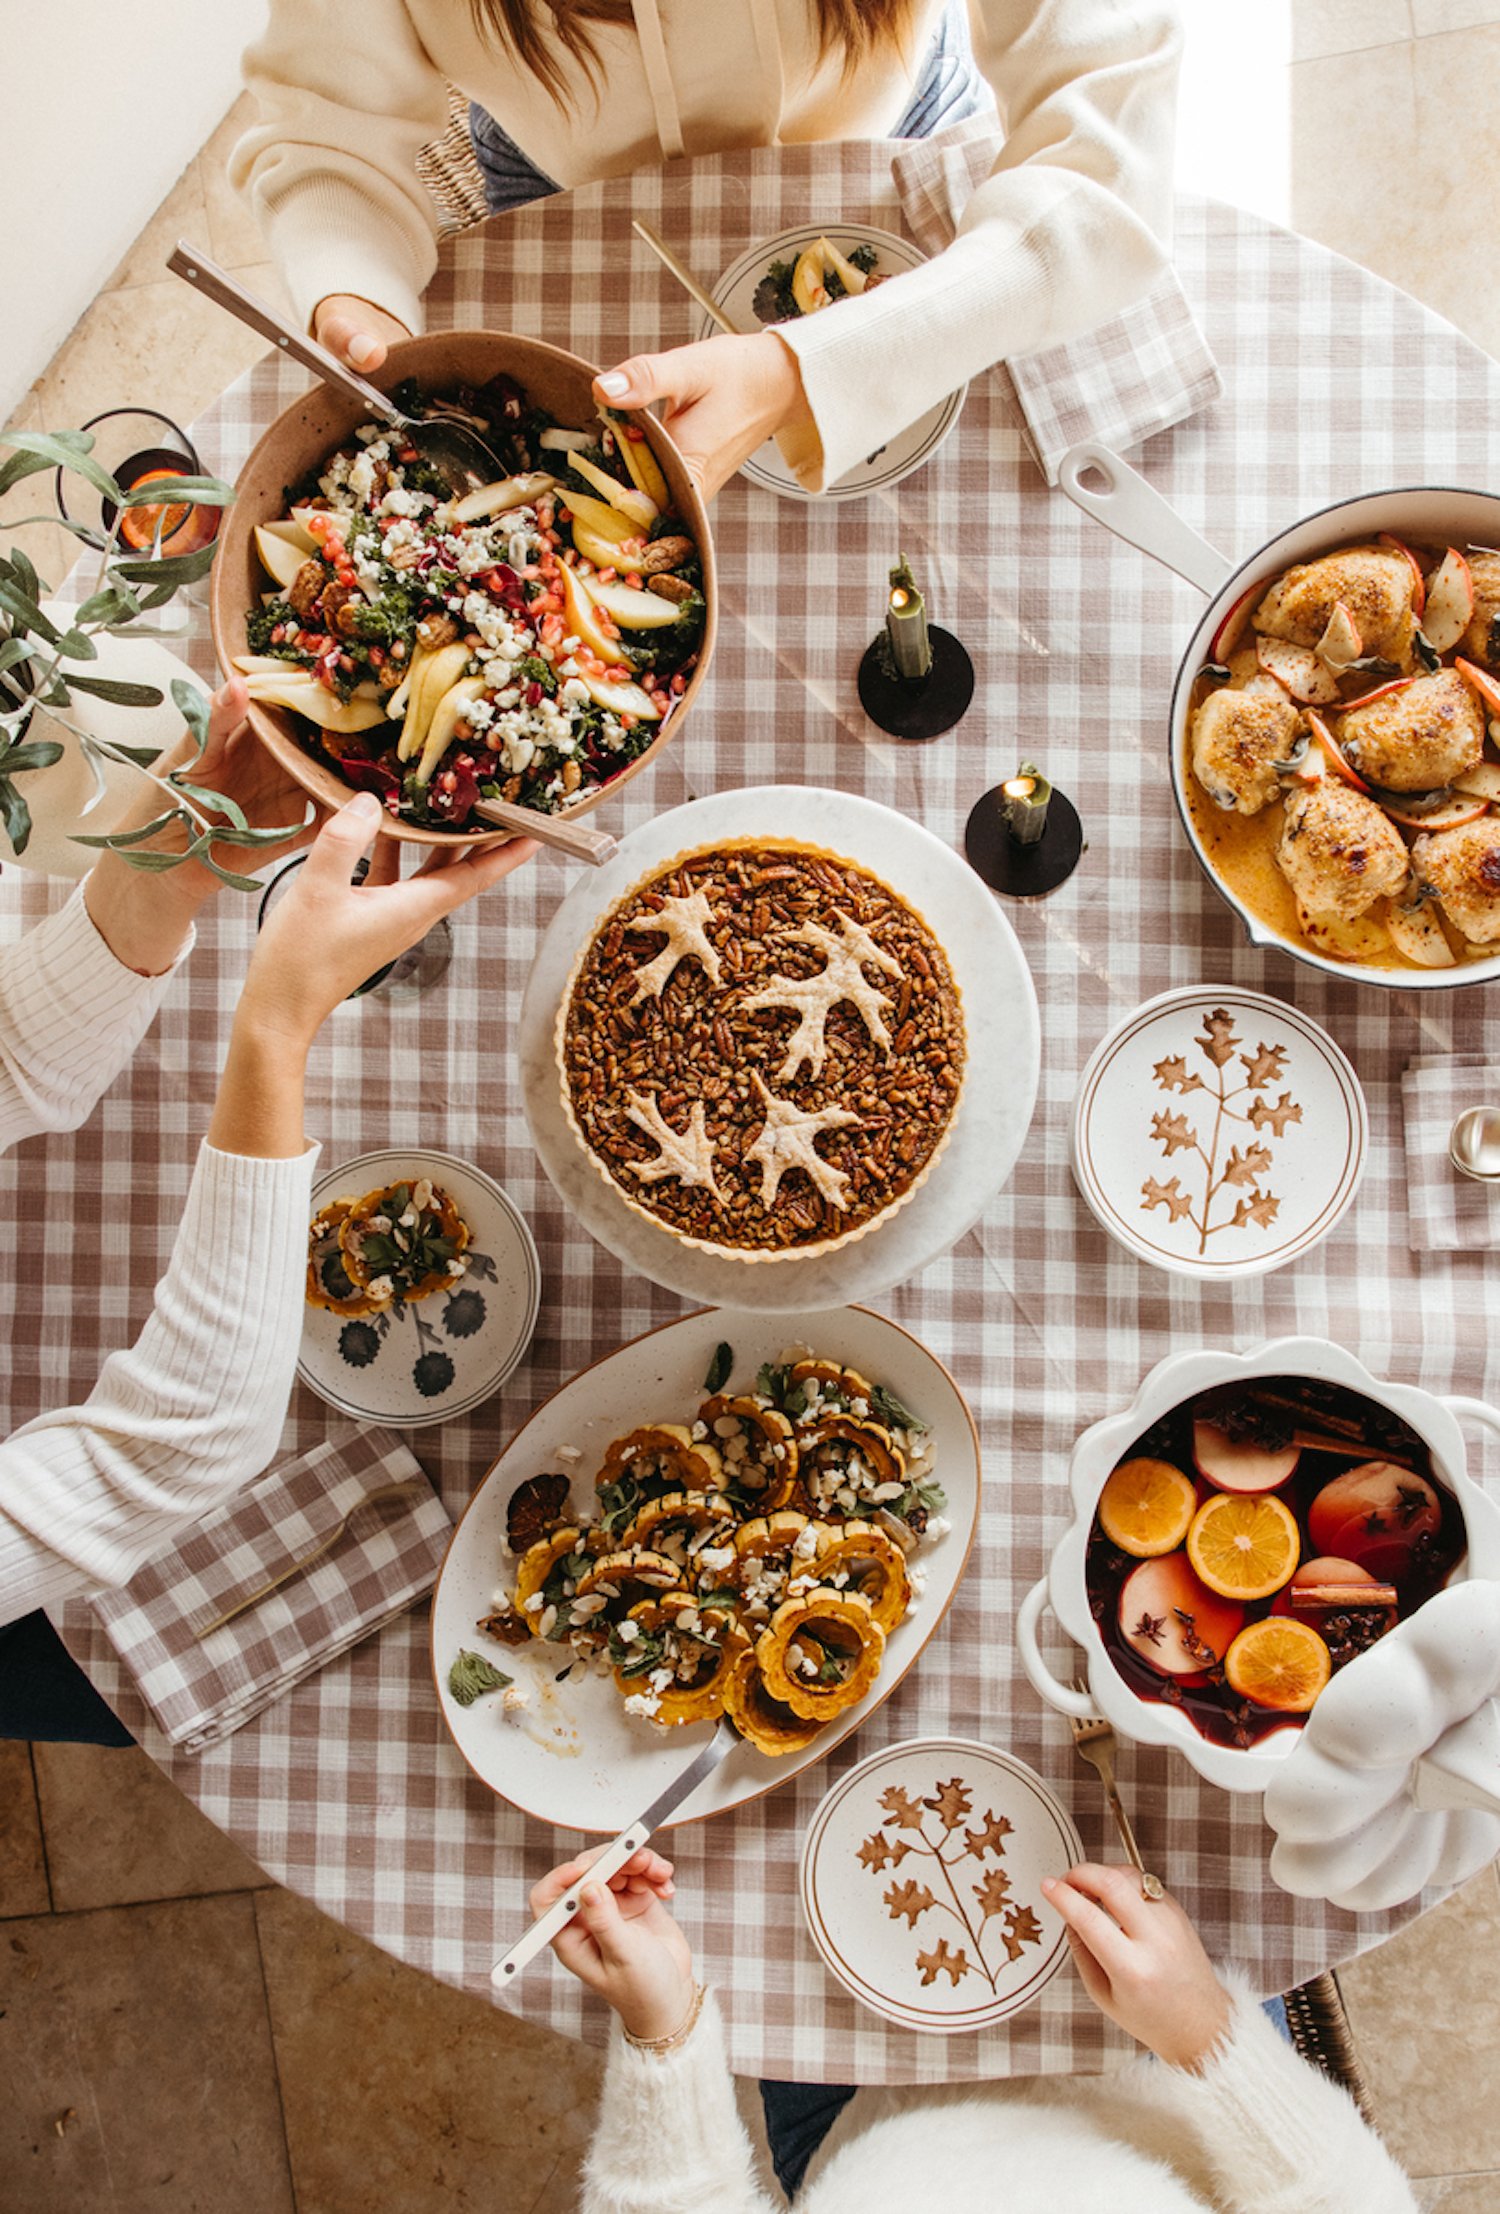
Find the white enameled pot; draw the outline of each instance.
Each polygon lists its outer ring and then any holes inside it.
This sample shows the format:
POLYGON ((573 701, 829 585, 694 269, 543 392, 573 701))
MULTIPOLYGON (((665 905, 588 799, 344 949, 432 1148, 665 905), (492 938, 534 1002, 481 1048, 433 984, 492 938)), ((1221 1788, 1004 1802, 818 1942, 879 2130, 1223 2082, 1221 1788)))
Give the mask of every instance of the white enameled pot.
POLYGON ((1255 587, 1265 587, 1289 567, 1385 531, 1417 542, 1500 545, 1500 495, 1443 486, 1394 488, 1327 505, 1284 530, 1237 564, 1201 537, 1140 474, 1105 446, 1088 443, 1071 448, 1059 465, 1058 487, 1080 509, 1127 543, 1162 563, 1206 594, 1209 600, 1178 667, 1169 712, 1169 757, 1173 791, 1185 836, 1211 884, 1238 916, 1252 945, 1277 949, 1329 975, 1389 989, 1424 991, 1476 984, 1500 978, 1500 954, 1446 969, 1382 968, 1331 958, 1283 936, 1251 912, 1229 889, 1204 850, 1188 804, 1186 730, 1195 678, 1212 655, 1212 642, 1226 615, 1255 587))
MULTIPOLYGON (((1282 1338, 1241 1355, 1204 1348, 1170 1355, 1148 1373, 1127 1410, 1094 1424, 1075 1445, 1069 1473, 1074 1516, 1054 1550, 1047 1577, 1032 1588, 1018 1612, 1016 1631, 1021 1658, 1032 1685, 1046 1702, 1071 1716, 1102 1714, 1128 1740, 1176 1748, 1205 1778, 1230 1791, 1263 1792, 1278 1774, 1301 1733, 1289 1726, 1245 1749, 1210 1742, 1179 1708, 1139 1697, 1116 1668, 1090 1610, 1086 1579, 1087 1545, 1100 1495, 1109 1475, 1144 1430, 1184 1402, 1218 1386, 1271 1375, 1300 1376, 1340 1385, 1372 1398, 1411 1426, 1429 1449, 1435 1474, 1455 1497, 1463 1519, 1467 1549, 1449 1584, 1481 1579, 1497 1583, 1496 1606, 1500 1610, 1500 1505, 1468 1474, 1460 1417, 1471 1419, 1500 1439, 1500 1414, 1479 1400, 1437 1397, 1423 1389, 1381 1382, 1345 1349, 1317 1338, 1282 1338), (1047 1609, 1086 1656, 1087 1692, 1058 1680, 1042 1654, 1039 1631, 1047 1609)), ((1371 1654, 1350 1663, 1341 1676, 1352 1678, 1371 1654)), ((1492 1786, 1500 1797, 1500 1771, 1492 1786)))

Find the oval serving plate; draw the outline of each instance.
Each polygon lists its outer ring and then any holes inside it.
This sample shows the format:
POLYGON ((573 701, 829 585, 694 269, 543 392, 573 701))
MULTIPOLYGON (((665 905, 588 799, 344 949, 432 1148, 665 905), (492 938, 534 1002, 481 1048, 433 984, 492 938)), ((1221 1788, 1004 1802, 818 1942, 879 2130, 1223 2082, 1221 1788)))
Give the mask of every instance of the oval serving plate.
POLYGON ((947 1492, 950 1532, 915 1555, 927 1579, 915 1610, 892 1636, 880 1674, 867 1697, 801 1752, 775 1760, 745 1745, 735 1748, 676 1818, 693 1822, 751 1801, 823 1758, 892 1693, 940 1624, 961 1579, 978 1521, 980 1470, 978 1435, 964 1396, 943 1364, 895 1322, 860 1307, 845 1307, 778 1317, 706 1308, 636 1339, 584 1370, 538 1409, 487 1474, 454 1533, 435 1589, 431 1617, 432 1667, 443 1720, 460 1753, 480 1781, 536 1819, 583 1832, 616 1831, 651 1802, 709 1740, 711 1723, 664 1730, 628 1714, 611 1676, 558 1683, 562 1649, 536 1641, 524 1649, 505 1649, 475 1634, 498 1586, 509 1590, 516 1563, 505 1547, 506 1504, 518 1483, 545 1470, 567 1468, 580 1505, 591 1495, 594 1474, 610 1439, 648 1420, 687 1420, 705 1395, 704 1379, 718 1343, 727 1341, 735 1355, 728 1389, 749 1390, 760 1365, 804 1345, 884 1383, 925 1420, 933 1436, 933 1477, 947 1492), (507 1717, 497 1697, 463 1708, 447 1692, 447 1671, 461 1647, 480 1651, 531 1695, 523 1715, 507 1717), (580 1459, 560 1459, 558 1448, 576 1448, 580 1459))
POLYGON ((799 1878, 803 1916, 827 1969, 863 2006, 909 2029, 949 2035, 991 2027, 1030 2005, 1062 1965, 1068 1951, 1065 1926, 1039 1888, 1042 1876, 1063 1874, 1085 1856, 1071 1817, 1033 1771, 1012 1754, 968 1740, 929 1738, 884 1747, 841 1778, 818 1808, 806 1835, 799 1878))
MULTIPOLYGON (((934 456, 955 427, 968 391, 964 384, 819 494, 807 493, 790 470, 774 440, 767 440, 743 465, 739 474, 760 488, 799 501, 853 499, 902 481, 934 456)), ((713 288, 713 296, 728 320, 740 331, 751 333, 776 325, 760 326, 752 306, 754 291, 772 261, 795 258, 821 236, 845 254, 866 242, 877 249, 881 274, 902 274, 921 266, 929 258, 908 240, 876 227, 835 223, 803 225, 756 244, 726 269, 713 288)), ((698 334, 701 339, 713 335, 717 326, 704 316, 698 334)))
POLYGON ((310 1218, 331 1199, 351 1198, 403 1179, 426 1176, 450 1192, 471 1233, 467 1270, 451 1291, 439 1291, 408 1307, 399 1302, 380 1316, 350 1318, 307 1305, 298 1364, 298 1375, 324 1402, 357 1419, 404 1429, 433 1425, 466 1413, 497 1392, 520 1362, 535 1327, 541 1296, 541 1270, 529 1227, 507 1193, 482 1171, 447 1154, 424 1149, 392 1148, 360 1156, 322 1175, 313 1186, 310 1218))

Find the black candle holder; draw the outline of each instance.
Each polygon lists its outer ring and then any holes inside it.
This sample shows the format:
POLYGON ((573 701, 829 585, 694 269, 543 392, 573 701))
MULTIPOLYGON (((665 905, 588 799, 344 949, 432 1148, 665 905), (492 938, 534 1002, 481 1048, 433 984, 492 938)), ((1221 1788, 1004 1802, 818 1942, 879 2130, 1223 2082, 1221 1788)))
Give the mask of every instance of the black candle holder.
POLYGON ((888 734, 908 742, 927 742, 950 730, 969 709, 976 681, 971 658, 958 638, 941 626, 929 625, 927 634, 933 661, 926 677, 906 679, 893 674, 886 633, 883 629, 870 644, 860 662, 857 682, 860 702, 869 719, 888 734))
POLYGON ((970 812, 965 829, 964 850, 970 865, 992 889, 1014 898, 1042 897, 1058 888, 1076 869, 1084 847, 1082 824, 1073 803, 1055 787, 1051 789, 1045 826, 1040 837, 1029 843, 1020 842, 1011 830, 1006 812, 1005 785, 998 785, 982 796, 970 812))

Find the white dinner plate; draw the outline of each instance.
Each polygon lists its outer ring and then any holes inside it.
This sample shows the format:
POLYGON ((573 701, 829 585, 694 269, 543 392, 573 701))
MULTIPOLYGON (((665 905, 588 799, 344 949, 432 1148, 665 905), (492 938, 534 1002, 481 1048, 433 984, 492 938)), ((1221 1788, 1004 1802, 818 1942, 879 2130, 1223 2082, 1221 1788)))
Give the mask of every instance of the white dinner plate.
POLYGON ((1039 1075, 1040 1029, 1034 986, 1018 939, 990 891, 954 851, 916 822, 866 798, 820 788, 770 786, 725 792, 672 809, 627 834, 614 861, 577 879, 543 935, 525 988, 519 1029, 523 1103, 538 1156, 572 1216, 627 1266, 682 1297, 722 1306, 783 1313, 873 1298, 916 1274, 963 1237, 1009 1176, 1030 1125, 1039 1075), (744 836, 786 837, 790 825, 797 838, 824 846, 873 871, 921 913, 946 950, 963 1002, 968 1052, 964 1088, 949 1140, 922 1185, 905 1205, 854 1243, 826 1255, 753 1264, 694 1250, 627 1206, 586 1155, 563 1115, 554 1035, 557 1011, 579 947, 603 913, 653 867, 692 846, 744 836))
POLYGON ((1128 1251, 1166 1272, 1212 1280, 1252 1277, 1285 1266, 1321 1243, 1351 1205, 1363 1176, 1368 1142, 1367 1108, 1357 1075, 1331 1036, 1297 1008, 1267 995, 1203 984, 1150 998, 1108 1033, 1086 1064, 1074 1104, 1070 1154, 1077 1187, 1102 1226, 1128 1251))
POLYGON ((559 1684, 564 1649, 538 1639, 522 1650, 501 1648, 475 1632, 499 1589, 512 1589, 516 1564, 505 1544, 506 1508, 516 1485, 544 1471, 568 1470, 580 1506, 592 1496, 593 1478, 609 1441, 646 1421, 688 1421, 705 1394, 704 1381, 717 1344, 727 1341, 735 1354, 729 1389, 750 1390, 759 1366, 803 1345, 885 1384, 929 1425, 934 1478, 946 1491, 949 1533, 918 1551, 926 1582, 912 1614, 892 1633, 879 1676, 868 1695, 802 1751, 775 1759, 741 1744, 687 1802, 677 1821, 695 1821, 755 1799, 824 1757, 890 1695, 938 1627, 960 1581, 977 1526, 980 1479, 979 1441, 970 1411, 950 1373, 915 1339, 888 1318, 856 1307, 777 1318, 715 1309, 694 1313, 638 1338, 583 1371, 536 1411, 486 1476, 454 1533, 434 1592, 431 1619, 433 1673, 444 1721, 463 1759, 484 1784, 538 1820, 581 1831, 616 1831, 641 1812, 692 1759, 712 1735, 712 1723, 667 1729, 628 1714, 613 1678, 592 1676, 559 1684), (480 1651, 530 1693, 528 1708, 512 1717, 492 1695, 462 1708, 446 1689, 449 1668, 461 1648, 480 1651), (577 1461, 559 1458, 560 1446, 578 1449, 577 1461))
POLYGON ((1064 1923, 1040 1890, 1041 1877, 1061 1875, 1084 1858, 1072 1819, 1033 1770, 1011 1754, 967 1740, 929 1738, 882 1748, 839 1780, 817 1810, 804 1841, 800 1895, 809 1934, 832 1975, 865 2007, 909 2029, 949 2035, 991 2027, 1030 2005, 1063 1964, 1068 1950, 1064 1923))
MULTIPOLYGON (((841 500, 863 497, 882 487, 893 486, 929 461, 955 428, 967 391, 966 384, 953 392, 819 494, 808 494, 799 483, 773 440, 765 442, 744 464, 739 474, 760 487, 792 500, 841 500)), ((712 287, 713 297, 736 329, 752 334, 764 327, 757 321, 752 304, 756 288, 773 260, 792 260, 822 235, 844 254, 867 242, 878 250, 880 272, 894 276, 919 267, 928 257, 904 238, 874 227, 835 223, 803 225, 755 245, 733 263, 712 287)), ((705 315, 698 336, 712 336, 717 326, 705 315)))
POLYGON ((534 1330, 541 1296, 541 1270, 527 1223, 504 1190, 482 1171, 451 1156, 430 1150, 397 1148, 365 1154, 326 1173, 314 1184, 310 1217, 332 1199, 353 1198, 394 1182, 426 1176, 449 1192, 471 1232, 467 1271, 450 1291, 438 1291, 409 1307, 400 1301, 380 1316, 349 1318, 310 1305, 306 1309, 297 1373, 322 1400, 354 1418, 405 1429, 432 1425, 466 1413, 496 1392, 519 1364, 534 1330))

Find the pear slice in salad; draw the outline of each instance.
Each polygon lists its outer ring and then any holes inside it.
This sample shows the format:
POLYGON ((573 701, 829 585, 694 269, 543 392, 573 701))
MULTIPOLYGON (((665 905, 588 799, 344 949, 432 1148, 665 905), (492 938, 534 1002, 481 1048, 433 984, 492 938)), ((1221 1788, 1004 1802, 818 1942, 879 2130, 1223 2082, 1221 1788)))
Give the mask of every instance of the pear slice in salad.
POLYGON ((623 414, 614 409, 602 408, 599 416, 613 436, 620 456, 634 484, 664 512, 671 504, 671 496, 663 473, 645 434, 623 414))
POLYGON ((383 703, 356 695, 345 701, 310 677, 283 666, 279 677, 260 672, 247 679, 251 701, 288 708, 324 730, 350 734, 370 729, 388 719, 383 703))
MULTIPOLYGON (((587 523, 576 516, 571 520, 574 546, 580 557, 600 569, 618 568, 629 564, 630 558, 623 545, 606 538, 589 527, 587 523)), ((635 545, 641 544, 639 537, 625 543, 635 545)))
POLYGON ((254 539, 257 556, 266 572, 283 591, 289 589, 302 565, 316 550, 315 544, 306 533, 300 533, 298 542, 287 535, 283 526, 255 526, 254 539), (306 538, 305 546, 299 541, 306 538))
POLYGON ((793 297, 802 313, 812 313, 831 303, 824 278, 831 273, 837 274, 847 294, 860 295, 866 288, 866 276, 839 252, 826 237, 821 236, 801 253, 795 266, 792 284, 793 297))
POLYGON ((661 512, 657 503, 637 487, 620 485, 619 481, 580 454, 570 456, 570 467, 599 493, 609 506, 644 531, 649 531, 661 512))
POLYGON ((436 702, 426 733, 420 758, 415 774, 415 781, 420 788, 429 784, 445 752, 454 741, 456 728, 468 706, 488 690, 485 678, 474 676, 462 678, 450 686, 436 702))
POLYGON ((471 657, 470 649, 461 643, 454 643, 422 656, 421 667, 415 667, 410 682, 402 730, 397 749, 398 759, 408 761, 422 748, 436 709, 443 696, 463 674, 471 657))
POLYGON ((562 490, 562 499, 567 511, 597 537, 617 549, 628 542, 643 537, 642 526, 611 505, 576 492, 569 486, 562 490))
POLYGON ((618 643, 607 634, 600 622, 594 598, 585 582, 570 565, 560 564, 559 573, 564 599, 564 618, 570 632, 608 664, 618 656, 618 643))
POLYGON ((606 612, 622 628, 644 630, 664 628, 676 621, 681 611, 677 603, 648 590, 638 590, 620 583, 600 584, 591 579, 585 586, 595 604, 606 612))
POLYGON ((661 711, 652 696, 639 686, 625 681, 613 681, 581 672, 580 679, 597 705, 609 712, 618 715, 631 715, 639 721, 660 720, 661 711))
POLYGON ((534 504, 544 493, 557 488, 559 480, 543 471, 512 476, 478 488, 439 512, 450 524, 465 524, 534 504))

